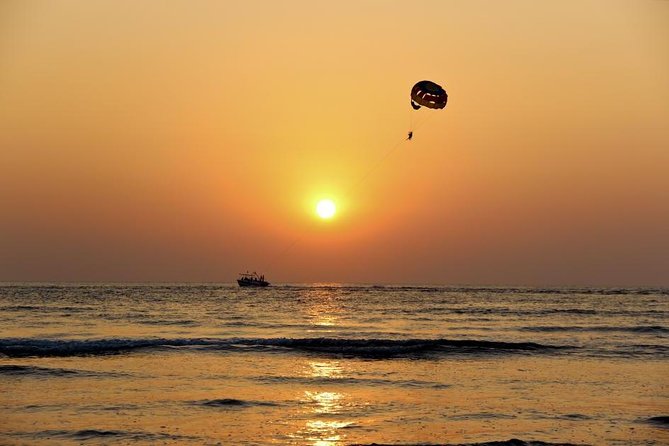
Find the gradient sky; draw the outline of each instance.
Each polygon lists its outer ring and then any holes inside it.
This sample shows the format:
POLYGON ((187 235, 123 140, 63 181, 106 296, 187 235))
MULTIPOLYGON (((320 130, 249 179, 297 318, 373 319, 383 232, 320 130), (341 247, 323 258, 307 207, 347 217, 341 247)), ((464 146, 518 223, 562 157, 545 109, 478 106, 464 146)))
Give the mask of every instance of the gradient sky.
POLYGON ((4 1, 0 3, 0 281, 233 281, 240 270, 259 270, 277 282, 309 281, 526 285, 669 285, 669 2, 659 1, 258 1, 4 1), (437 81, 449 91, 448 108, 432 113, 413 138, 383 158, 407 133, 410 118, 409 89, 422 78, 437 81), (331 222, 318 221, 312 208, 324 196, 335 200, 339 212, 331 222))

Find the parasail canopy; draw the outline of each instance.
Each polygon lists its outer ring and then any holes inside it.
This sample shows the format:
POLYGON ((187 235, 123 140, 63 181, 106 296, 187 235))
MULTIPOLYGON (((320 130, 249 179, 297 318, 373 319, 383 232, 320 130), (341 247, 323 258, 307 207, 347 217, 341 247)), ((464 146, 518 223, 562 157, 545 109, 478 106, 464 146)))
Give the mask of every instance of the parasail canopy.
POLYGON ((433 109, 443 109, 446 105, 448 96, 445 90, 439 85, 431 81, 423 80, 414 85, 411 91, 411 105, 416 111, 422 106, 433 109))

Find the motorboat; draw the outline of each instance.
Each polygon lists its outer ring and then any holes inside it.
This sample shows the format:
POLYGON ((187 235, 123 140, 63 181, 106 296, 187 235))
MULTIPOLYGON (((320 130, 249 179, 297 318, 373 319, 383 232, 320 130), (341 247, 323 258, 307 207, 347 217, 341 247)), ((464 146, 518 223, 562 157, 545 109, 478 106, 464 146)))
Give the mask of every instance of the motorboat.
POLYGON ((245 273, 240 273, 239 277, 237 281, 240 287, 266 287, 271 284, 265 280, 264 275, 259 275, 255 272, 251 273, 247 272, 245 273))

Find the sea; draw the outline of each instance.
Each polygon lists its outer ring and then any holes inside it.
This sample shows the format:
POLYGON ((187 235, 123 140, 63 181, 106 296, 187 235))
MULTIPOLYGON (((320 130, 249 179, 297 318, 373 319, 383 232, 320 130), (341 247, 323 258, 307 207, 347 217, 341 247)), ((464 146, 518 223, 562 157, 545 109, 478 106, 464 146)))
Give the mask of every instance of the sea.
POLYGON ((1 283, 0 288, 0 445, 143 445, 166 444, 221 445, 510 445, 668 445, 669 439, 669 288, 537 288, 312 284, 280 284, 265 288, 240 288, 235 284, 67 284, 1 283))

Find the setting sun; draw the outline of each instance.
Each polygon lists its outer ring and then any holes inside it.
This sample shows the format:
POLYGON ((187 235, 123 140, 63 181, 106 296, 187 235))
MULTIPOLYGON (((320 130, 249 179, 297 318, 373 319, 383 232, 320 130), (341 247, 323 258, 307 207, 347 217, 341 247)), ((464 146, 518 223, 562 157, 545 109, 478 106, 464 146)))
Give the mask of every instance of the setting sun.
POLYGON ((335 203, 329 199, 324 199, 319 201, 316 207, 316 212, 318 216, 324 219, 328 219, 334 216, 336 209, 335 203))

